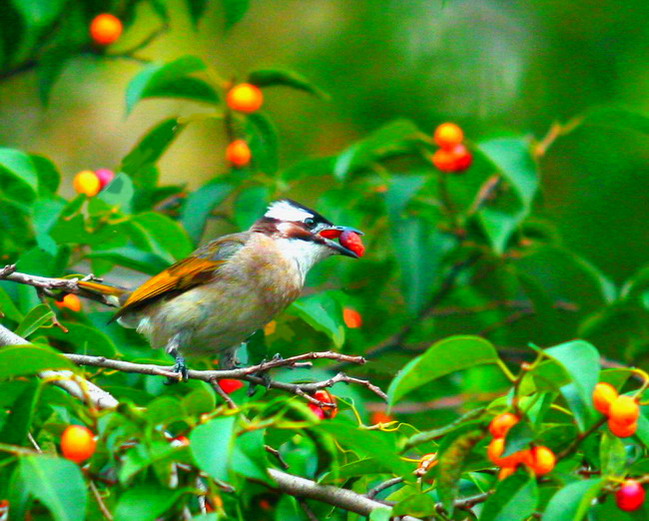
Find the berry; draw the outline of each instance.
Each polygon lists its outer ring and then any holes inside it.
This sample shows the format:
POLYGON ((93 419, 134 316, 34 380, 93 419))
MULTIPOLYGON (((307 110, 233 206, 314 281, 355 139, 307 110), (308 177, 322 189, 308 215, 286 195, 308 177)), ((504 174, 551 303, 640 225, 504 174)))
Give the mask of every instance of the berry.
POLYGON ((80 463, 90 458, 95 451, 96 445, 96 440, 92 431, 85 426, 73 425, 69 425, 65 430, 62 435, 60 444, 62 453, 64 457, 77 463, 80 463))
POLYGON ((229 144, 226 149, 226 160, 236 167, 243 167, 249 164, 252 156, 251 151, 245 140, 237 139, 229 144))
POLYGON ((640 414, 640 409, 636 400, 629 396, 624 395, 620 396, 611 403, 609 411, 609 417, 611 421, 619 425, 628 425, 637 422, 640 414))
POLYGON ((469 168, 472 163, 473 157, 470 151, 465 146, 460 144, 451 149, 440 148, 433 154, 432 159, 433 165, 443 172, 460 172, 469 168))
POLYGON ((603 414, 608 415, 612 402, 618 398, 618 391, 610 384, 602 382, 596 384, 593 394, 593 400, 595 409, 603 414))
POLYGON ((517 464, 516 466, 505 466, 501 468, 498 474, 498 480, 502 481, 503 480, 515 473, 518 468, 517 464))
POLYGON ((90 33, 93 40, 97 45, 106 46, 112 44, 119 38, 123 30, 123 26, 121 21, 113 15, 108 13, 98 14, 91 22, 90 27, 90 33))
POLYGON ((624 511, 634 511, 639 509, 644 503, 646 493, 641 484, 634 480, 626 480, 616 493, 616 503, 619 508, 624 511))
POLYGON ((333 406, 319 406, 309 401, 308 406, 313 413, 320 419, 333 419, 338 413, 337 401, 334 395, 325 390, 319 390, 314 393, 313 396, 316 400, 327 403, 333 404, 333 406))
POLYGON ((263 93, 257 86, 247 83, 243 83, 233 87, 233 88, 228 91, 226 98, 227 105, 233 110, 246 113, 251 113, 260 109, 263 104, 263 93))
POLYGON ((359 234, 353 231, 349 230, 344 230, 340 235, 339 240, 341 245, 350 250, 354 252, 358 257, 362 257, 365 251, 365 247, 359 234))
POLYGON ((82 307, 81 301, 77 295, 73 294, 68 294, 64 296, 63 301, 55 301, 55 305, 60 309, 66 308, 76 312, 80 311, 82 307))
POLYGON ((517 416, 511 413, 505 413, 495 417, 491 422, 489 426, 489 430, 492 435, 496 438, 500 438, 505 437, 510 428, 517 424, 520 420, 517 416))
POLYGON ((345 307, 343 310, 343 316, 344 322, 348 328, 360 328, 362 325, 362 318, 361 314, 357 311, 351 308, 345 307))
POLYGON ((422 476, 435 466, 438 462, 437 457, 437 453, 430 453, 423 456, 419 461, 418 466, 415 472, 418 476, 422 476))
POLYGON ((552 450, 544 446, 537 446, 532 448, 530 454, 530 462, 529 466, 536 476, 541 476, 550 472, 554 469, 556 462, 556 457, 552 450))
POLYGON ((269 336, 275 333, 275 332, 277 328, 277 323, 274 319, 272 321, 265 325, 263 329, 264 333, 265 336, 269 336))
POLYGON ((101 184, 97 175, 93 171, 87 170, 77 173, 73 180, 73 187, 77 193, 87 195, 88 197, 92 197, 98 194, 101 188, 101 184))
POLYGON ((218 380, 218 382, 220 387, 226 394, 230 394, 243 387, 245 385, 242 381, 234 379, 229 379, 226 378, 218 380))
POLYGON ((376 411, 371 414, 370 422, 375 425, 377 424, 388 423, 392 422, 396 419, 382 411, 376 411))
POLYGON ((99 180, 101 189, 102 189, 112 182, 115 177, 115 175, 113 171, 106 169, 99 169, 95 171, 95 173, 99 180))
POLYGON ((446 149, 451 149, 463 142, 464 138, 464 134, 461 128, 455 123, 448 122, 442 124, 437 127, 434 133, 434 142, 440 147, 446 149))
POLYGON ((494 438, 490 443, 487 450, 488 459, 498 466, 503 467, 515 466, 527 459, 529 452, 527 451, 523 451, 517 452, 506 457, 501 457, 504 451, 505 446, 505 442, 504 438, 494 438))
POLYGON ((609 428, 613 434, 621 438, 625 438, 634 435, 637 430, 638 424, 639 423, 635 422, 630 424, 621 424, 615 421, 611 418, 609 418, 608 423, 609 428))
POLYGON ((185 436, 181 435, 173 438, 170 440, 170 444, 174 447, 188 446, 191 444, 190 443, 189 439, 185 436))

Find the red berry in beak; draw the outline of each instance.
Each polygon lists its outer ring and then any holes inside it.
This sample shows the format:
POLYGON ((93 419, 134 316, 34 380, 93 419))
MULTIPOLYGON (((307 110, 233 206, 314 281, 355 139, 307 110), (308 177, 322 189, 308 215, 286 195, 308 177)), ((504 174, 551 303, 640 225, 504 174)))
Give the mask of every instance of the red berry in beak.
POLYGON ((346 230, 341 233, 339 240, 341 245, 357 254, 360 258, 364 255, 365 251, 365 247, 359 234, 350 230, 346 230))

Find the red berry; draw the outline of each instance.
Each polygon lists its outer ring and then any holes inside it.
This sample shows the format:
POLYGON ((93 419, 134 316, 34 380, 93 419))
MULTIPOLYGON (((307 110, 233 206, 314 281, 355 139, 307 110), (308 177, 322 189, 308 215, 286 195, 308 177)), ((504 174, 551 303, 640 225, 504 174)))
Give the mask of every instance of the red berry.
POLYGON ((518 416, 517 416, 512 413, 505 413, 498 416, 494 417, 489 426, 489 430, 492 435, 497 438, 505 437, 510 428, 517 424, 519 420, 518 416))
POLYGON ((230 394, 243 387, 244 383, 242 381, 234 379, 229 379, 226 378, 218 380, 218 383, 221 388, 226 394, 230 394))
POLYGON ((229 144, 226 149, 226 160, 236 167, 242 167, 249 164, 252 156, 251 151, 245 140, 241 139, 237 139, 229 144))
POLYGON ((100 184, 100 188, 102 189, 106 186, 112 182, 115 176, 114 172, 108 169, 99 169, 95 171, 95 173, 99 180, 100 184))
POLYGON ((334 395, 324 389, 314 392, 313 397, 321 402, 333 404, 334 405, 322 406, 322 407, 310 402, 309 401, 308 406, 315 415, 320 419, 333 419, 338 413, 337 401, 334 395))
POLYGON ((365 251, 365 247, 359 234, 353 231, 349 230, 344 230, 341 234, 339 238, 340 244, 358 255, 358 257, 362 257, 365 251))
POLYGON ((362 316, 358 311, 351 308, 345 307, 343 310, 343 317, 345 324, 348 328, 360 328, 362 325, 362 316))
POLYGON ((460 172, 466 170, 472 165, 473 157, 471 153, 464 145, 460 144, 451 149, 440 148, 433 154, 432 159, 433 165, 443 172, 460 172))
POLYGON ((646 493, 643 487, 636 480, 626 480, 616 493, 616 503, 619 508, 624 511, 634 511, 639 509, 644 503, 646 493))

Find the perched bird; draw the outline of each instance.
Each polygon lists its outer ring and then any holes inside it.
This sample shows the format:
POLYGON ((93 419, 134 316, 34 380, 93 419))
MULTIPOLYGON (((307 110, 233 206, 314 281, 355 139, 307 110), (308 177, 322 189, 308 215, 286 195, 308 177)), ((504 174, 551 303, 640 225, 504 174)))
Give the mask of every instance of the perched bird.
POLYGON ((352 228, 335 225, 318 213, 289 199, 283 199, 271 203, 263 217, 256 221, 248 231, 224 236, 212 241, 147 281, 131 292, 92 281, 79 282, 84 291, 116 297, 121 305, 114 317, 122 326, 134 328, 146 337, 154 348, 163 348, 176 359, 174 369, 186 380, 187 370, 184 355, 220 355, 220 368, 231 368, 236 364, 235 353, 240 344, 269 322, 300 295, 308 271, 316 263, 336 253, 357 259, 363 252, 355 246, 362 232, 352 228), (350 247, 343 246, 343 238, 351 235, 350 247), (335 242, 342 235, 341 242, 335 242))

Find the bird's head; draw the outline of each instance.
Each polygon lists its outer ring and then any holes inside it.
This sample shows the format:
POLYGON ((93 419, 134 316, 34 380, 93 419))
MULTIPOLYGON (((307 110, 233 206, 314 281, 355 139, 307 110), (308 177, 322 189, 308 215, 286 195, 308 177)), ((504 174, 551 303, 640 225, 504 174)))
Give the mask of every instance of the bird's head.
POLYGON ((252 226, 251 231, 263 233, 278 241, 283 253, 295 259, 305 273, 312 265, 321 260, 332 255, 338 254, 356 258, 360 256, 357 252, 336 241, 344 232, 351 232, 362 235, 359 230, 344 226, 337 226, 317 212, 289 199, 281 199, 270 204, 264 216, 252 226))

